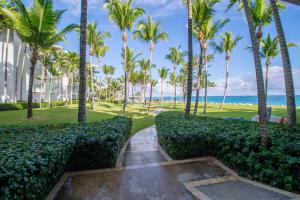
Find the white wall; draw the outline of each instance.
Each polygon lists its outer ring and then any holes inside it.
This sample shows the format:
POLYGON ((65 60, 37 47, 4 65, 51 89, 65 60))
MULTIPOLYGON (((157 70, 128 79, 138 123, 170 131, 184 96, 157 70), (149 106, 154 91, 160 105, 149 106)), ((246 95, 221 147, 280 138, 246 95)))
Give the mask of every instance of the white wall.
MULTIPOLYGON (((7 80, 7 102, 13 102, 14 98, 16 78, 17 76, 17 100, 27 100, 28 93, 29 73, 31 64, 30 63, 30 49, 27 45, 25 54, 25 44, 21 42, 17 35, 11 29, 9 36, 9 41, 7 44, 7 36, 8 30, 0 33, 0 103, 5 102, 5 91, 4 87, 5 73, 5 67, 7 64, 7 69, 8 75, 7 80), (23 73, 22 90, 22 99, 21 96, 21 79, 23 73), (8 51, 6 51, 6 47, 8 47, 8 51), (6 58, 6 52, 8 53, 6 58)), ((67 91, 68 87, 68 77, 63 77, 61 78, 54 78, 52 85, 51 101, 62 100, 66 100, 67 91)), ((40 101, 41 83, 39 79, 35 78, 33 88, 33 95, 34 101, 40 101)), ((35 77, 36 77, 40 77, 42 73, 42 66, 40 62, 38 62, 35 71, 35 77)), ((46 81, 46 89, 45 93, 46 94, 42 93, 42 97, 43 101, 48 101, 48 88, 49 81, 46 81)), ((45 77, 50 77, 47 73, 45 77)))

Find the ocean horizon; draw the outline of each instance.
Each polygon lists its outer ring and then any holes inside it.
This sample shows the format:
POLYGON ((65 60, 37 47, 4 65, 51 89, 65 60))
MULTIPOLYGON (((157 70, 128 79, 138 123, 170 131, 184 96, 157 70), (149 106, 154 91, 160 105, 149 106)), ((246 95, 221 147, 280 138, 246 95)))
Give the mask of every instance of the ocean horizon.
MULTIPOLYGON (((258 97, 256 96, 227 96, 225 100, 226 105, 227 104, 238 104, 257 105, 258 103, 258 97)), ((286 106, 286 96, 284 95, 271 95, 269 96, 268 97, 268 105, 277 106, 286 106)), ((208 103, 221 103, 223 97, 221 96, 208 96, 208 103)), ((170 96, 165 96, 163 101, 173 101, 174 97, 170 96)), ((300 95, 296 95, 296 106, 300 106, 300 95)), ((176 100, 179 102, 183 102, 183 96, 177 96, 176 100)), ((203 96, 200 96, 200 102, 203 102, 204 98, 203 96)), ((153 97, 153 100, 160 100, 160 97, 153 97)), ((192 97, 192 102, 195 102, 195 96, 192 97)), ((149 99, 149 98, 150 97, 146 98, 149 99)))

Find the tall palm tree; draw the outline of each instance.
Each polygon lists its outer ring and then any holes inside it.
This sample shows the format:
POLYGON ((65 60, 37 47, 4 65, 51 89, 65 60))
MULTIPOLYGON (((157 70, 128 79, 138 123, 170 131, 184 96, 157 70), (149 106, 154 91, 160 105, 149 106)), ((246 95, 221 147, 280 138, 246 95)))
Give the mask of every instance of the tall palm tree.
MULTIPOLYGON (((158 83, 158 81, 153 79, 152 80, 150 83, 150 87, 152 88, 156 87, 156 86, 158 83)), ((151 89, 150 92, 150 98, 152 95, 153 89, 151 89)), ((149 106, 148 109, 150 108, 149 106)))
POLYGON ((114 67, 110 65, 104 65, 102 68, 104 76, 105 74, 106 84, 106 103, 108 100, 108 95, 109 81, 108 76, 113 73, 114 69, 113 69, 114 67))
POLYGON ((81 9, 80 30, 80 58, 79 63, 80 61, 79 72, 79 94, 78 115, 78 122, 83 124, 86 120, 86 53, 87 39, 86 41, 87 35, 87 0, 81 0, 81 9))
POLYGON ((93 111, 94 107, 94 86, 93 81, 94 77, 92 67, 93 69, 93 56, 96 55, 97 49, 104 45, 103 39, 112 37, 110 36, 112 35, 108 32, 99 32, 97 29, 97 23, 95 22, 93 22, 87 25, 87 43, 89 46, 90 63, 91 89, 91 108, 93 111))
POLYGON ((192 78, 193 70, 193 44, 192 40, 193 34, 192 35, 193 31, 192 12, 192 0, 188 0, 188 41, 188 67, 187 86, 187 99, 185 113, 185 117, 187 118, 190 114, 191 105, 192 95, 193 77, 192 78))
MULTIPOLYGON (((145 20, 139 21, 136 32, 134 30, 133 37, 134 39, 138 38, 139 39, 142 41, 149 43, 150 43, 150 59, 149 57, 150 82, 151 84, 152 78, 152 59, 154 47, 154 44, 157 44, 159 41, 168 39, 168 34, 165 32, 160 32, 161 24, 162 23, 158 20, 155 24, 155 22, 152 17, 148 16, 147 20, 145 20)), ((151 105, 151 101, 152 99, 150 97, 149 104, 149 108, 151 105)))
MULTIPOLYGON (((170 61, 173 65, 173 68, 174 80, 178 79, 176 78, 177 66, 183 64, 184 60, 184 56, 185 57, 187 53, 181 51, 181 46, 177 46, 179 47, 170 47, 169 49, 169 53, 165 58, 170 61)), ((176 89, 176 84, 172 85, 174 86, 174 110, 176 107, 176 96, 177 98, 176 89)))
POLYGON ((69 98, 70 104, 73 104, 73 95, 74 77, 74 73, 79 67, 79 54, 78 56, 77 52, 68 52, 68 58, 69 62, 68 71, 69 69, 68 78, 69 98))
POLYGON ((233 32, 226 32, 222 34, 221 37, 222 38, 220 44, 212 43, 212 45, 218 53, 224 53, 225 51, 226 57, 225 55, 226 67, 226 74, 225 83, 224 92, 221 105, 220 106, 219 110, 222 110, 223 105, 225 101, 227 88, 228 88, 229 67, 230 54, 237 45, 238 43, 242 38, 242 36, 241 35, 237 35, 235 38, 233 32))
POLYGON ((147 83, 146 85, 147 77, 147 72, 149 68, 150 64, 150 61, 145 59, 144 57, 143 60, 142 58, 139 62, 138 60, 138 64, 140 67, 141 72, 142 70, 143 76, 143 97, 144 105, 146 105, 146 99, 147 83))
POLYGON ((283 65, 285 81, 286 93, 287 99, 287 103, 288 123, 291 125, 295 125, 297 120, 296 119, 296 109, 295 96, 293 78, 292 69, 290 61, 289 54, 285 37, 277 5, 277 1, 275 0, 270 0, 270 3, 278 35, 280 46, 283 65))
MULTIPOLYGON (((266 61, 265 65, 266 69, 265 78, 265 85, 266 101, 267 103, 268 95, 268 91, 269 73, 269 68, 271 64, 271 59, 272 59, 278 56, 279 52, 280 54, 279 41, 278 36, 277 36, 272 39, 269 33, 265 39, 261 39, 260 43, 261 49, 261 55, 266 61)), ((296 44, 294 43, 287 43, 288 48, 289 47, 296 46, 296 44)))
POLYGON ((32 108, 33 92, 33 87, 35 68, 37 62, 40 58, 39 54, 40 50, 48 48, 55 44, 63 39, 64 34, 73 30, 77 27, 75 24, 68 25, 58 32, 57 30, 57 26, 65 10, 54 10, 52 0, 34 0, 32 8, 26 8, 21 0, 14 0, 15 4, 15 11, 11 11, 10 9, 0 8, 0 13, 5 16, 5 20, 6 20, 9 27, 16 31, 20 38, 24 43, 28 43, 32 50, 30 74, 28 94, 28 105, 27 118, 33 118, 32 108))
POLYGON ((124 62, 123 60, 124 67, 125 89, 124 95, 123 110, 123 115, 124 113, 126 108, 127 98, 127 80, 128 78, 126 70, 127 62, 126 57, 127 59, 126 53, 127 55, 127 47, 126 43, 127 39, 127 31, 131 31, 132 28, 135 21, 145 13, 143 9, 139 7, 132 7, 132 4, 133 0, 128 0, 124 1, 120 0, 105 0, 104 3, 104 8, 108 11, 109 19, 116 24, 122 33, 123 47, 124 55, 126 56, 123 56, 124 62))
POLYGON ((214 23, 212 18, 211 18, 208 20, 202 25, 201 30, 202 28, 203 38, 203 57, 204 61, 205 87, 205 92, 204 105, 203 112, 205 115, 207 111, 208 89, 208 82, 207 78, 208 72, 207 73, 208 68, 209 56, 208 54, 207 56, 208 46, 207 42, 215 38, 216 34, 229 22, 229 19, 222 19, 215 22, 214 23))
POLYGON ((260 127, 260 132, 261 144, 266 147, 268 144, 267 136, 268 134, 267 119, 266 100, 264 82, 262 68, 261 60, 260 56, 259 45, 257 38, 256 30, 255 28, 255 24, 249 3, 249 0, 236 0, 231 0, 229 5, 227 9, 229 9, 238 1, 240 1, 241 5, 240 8, 243 7, 246 17, 252 44, 252 50, 254 58, 256 77, 257 84, 258 102, 259 123, 260 127))
POLYGON ((158 69, 158 73, 161 80, 161 86, 160 90, 161 88, 160 95, 160 102, 162 108, 163 100, 163 85, 164 81, 167 77, 168 75, 169 69, 165 68, 167 67, 163 67, 160 69, 158 69))
POLYGON ((199 105, 199 98, 201 86, 201 81, 203 66, 203 56, 204 42, 205 44, 204 37, 203 28, 204 24, 214 16, 215 11, 213 8, 215 4, 219 2, 219 0, 195 0, 193 3, 193 34, 199 44, 200 50, 199 56, 199 60, 198 64, 199 64, 197 75, 197 83, 196 90, 195 105, 194 114, 197 114, 199 105))
MULTIPOLYGON (((127 82, 124 83, 128 85, 128 78, 129 79, 131 74, 134 70, 137 65, 138 67, 138 62, 137 60, 141 53, 135 53, 135 48, 131 49, 127 47, 126 51, 125 51, 123 50, 122 49, 121 57, 124 58, 125 52, 126 52, 126 65, 125 70, 128 77, 127 80, 127 82)), ((126 97, 129 93, 129 87, 127 91, 126 89, 125 92, 127 92, 126 97)))

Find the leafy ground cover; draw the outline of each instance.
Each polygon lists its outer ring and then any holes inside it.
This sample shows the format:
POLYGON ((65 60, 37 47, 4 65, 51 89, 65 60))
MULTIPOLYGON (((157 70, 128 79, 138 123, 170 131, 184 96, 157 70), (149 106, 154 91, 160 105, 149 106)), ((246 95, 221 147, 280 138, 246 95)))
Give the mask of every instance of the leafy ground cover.
POLYGON ((184 159, 208 155, 215 156, 221 160, 228 166, 234 169, 241 175, 260 182, 263 182, 276 187, 291 191, 300 191, 300 126, 290 127, 286 125, 270 123, 268 136, 269 144, 267 148, 262 148, 260 142, 259 127, 257 123, 253 122, 232 120, 216 118, 196 116, 186 120, 183 112, 163 112, 155 118, 159 142, 169 155, 176 159, 184 159))

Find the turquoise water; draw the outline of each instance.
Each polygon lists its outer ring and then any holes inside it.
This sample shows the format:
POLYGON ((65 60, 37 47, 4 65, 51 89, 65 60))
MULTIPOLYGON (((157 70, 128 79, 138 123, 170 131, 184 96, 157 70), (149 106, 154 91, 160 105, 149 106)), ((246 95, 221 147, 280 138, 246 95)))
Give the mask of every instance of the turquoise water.
MULTIPOLYGON (((232 104, 251 104, 256 105, 258 104, 258 100, 257 96, 229 96, 227 97, 226 98, 225 103, 232 104)), ((283 95, 272 95, 268 97, 268 105, 281 106, 287 105, 286 104, 286 97, 283 95)), ((221 103, 222 99, 222 96, 209 96, 208 98, 208 102, 211 103, 221 103)), ((296 98, 296 105, 299 106, 300 106, 300 95, 297 95, 296 98)), ((166 101, 172 101, 173 99, 173 97, 168 96, 163 98, 166 101)), ((183 101, 183 97, 181 96, 176 97, 177 101, 183 101)), ((159 100, 159 97, 154 97, 153 99, 155 100, 159 100)), ((195 97, 192 97, 192 101, 194 102, 195 101, 195 97)), ((200 101, 203 102, 203 97, 200 97, 200 101)))

